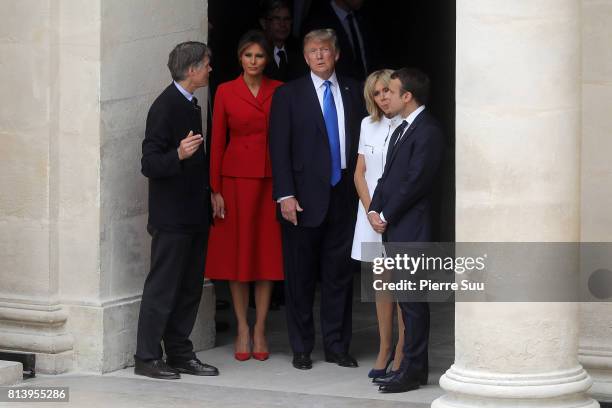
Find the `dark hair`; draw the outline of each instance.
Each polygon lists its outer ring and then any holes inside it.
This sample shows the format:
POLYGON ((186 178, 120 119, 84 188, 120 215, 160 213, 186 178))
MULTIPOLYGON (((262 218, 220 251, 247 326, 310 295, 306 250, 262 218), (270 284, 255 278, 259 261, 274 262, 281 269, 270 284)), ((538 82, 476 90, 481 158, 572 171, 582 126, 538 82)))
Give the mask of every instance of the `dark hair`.
POLYGON ((259 3, 260 18, 265 18, 270 16, 274 10, 281 9, 279 8, 284 8, 288 9, 290 14, 292 13, 291 6, 287 0, 261 0, 259 3))
POLYGON ((185 79, 187 70, 192 66, 197 66, 202 63, 203 59, 211 55, 210 50, 205 43, 193 41, 189 41, 177 44, 171 52, 170 52, 167 65, 170 71, 172 78, 177 82, 185 79))
POLYGON ((409 91, 419 105, 427 104, 429 102, 430 92, 430 79, 425 73, 416 68, 410 68, 406 67, 395 71, 391 76, 391 79, 399 79, 402 85, 402 94, 409 91))
POLYGON ((254 44, 258 44, 264 51, 268 60, 272 54, 270 50, 270 46, 264 34, 261 30, 248 30, 240 39, 238 43, 237 51, 237 55, 239 62, 241 57, 241 56, 245 49, 254 44))

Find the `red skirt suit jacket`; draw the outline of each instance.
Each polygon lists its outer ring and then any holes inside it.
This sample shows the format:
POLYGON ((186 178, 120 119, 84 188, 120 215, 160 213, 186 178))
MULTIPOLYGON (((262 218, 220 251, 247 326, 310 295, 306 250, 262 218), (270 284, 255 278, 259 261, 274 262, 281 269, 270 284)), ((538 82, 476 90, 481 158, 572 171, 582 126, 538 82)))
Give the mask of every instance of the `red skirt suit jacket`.
POLYGON ((212 128, 210 181, 213 192, 219 192, 221 188, 221 176, 240 177, 272 177, 268 143, 268 121, 272 97, 275 89, 283 83, 264 77, 258 95, 254 97, 241 76, 234 80, 221 84, 216 92, 212 128), (231 128, 231 138, 228 132, 231 128))
POLYGON ((256 98, 249 90, 242 76, 220 85, 216 93, 212 126, 210 182, 213 192, 221 192, 225 202, 225 219, 216 218, 210 234, 205 275, 212 279, 246 281, 269 280, 282 280, 283 275, 280 226, 275 216, 275 203, 272 196, 272 178, 268 142, 268 122, 272 98, 275 89, 283 83, 264 77, 256 98))

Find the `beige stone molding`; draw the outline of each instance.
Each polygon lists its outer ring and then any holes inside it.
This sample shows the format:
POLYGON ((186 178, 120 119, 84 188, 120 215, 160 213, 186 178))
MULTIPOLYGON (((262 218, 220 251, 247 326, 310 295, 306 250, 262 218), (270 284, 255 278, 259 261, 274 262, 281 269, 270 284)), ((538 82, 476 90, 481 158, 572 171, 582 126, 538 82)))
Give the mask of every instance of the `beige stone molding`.
POLYGON ((0 349, 39 353, 57 354, 72 350, 74 341, 72 335, 66 332, 65 328, 68 318, 68 312, 59 305, 30 304, 19 302, 10 303, 3 300, 0 304, 0 349))
POLYGON ((589 369, 608 369, 612 369, 612 348, 608 347, 592 347, 584 346, 579 348, 579 360, 581 364, 589 369))
POLYGON ((523 399, 536 398, 555 398, 587 391, 592 386, 592 381, 585 370, 579 365, 571 369, 554 371, 544 373, 530 374, 492 373, 461 368, 454 364, 440 380, 440 384, 447 392, 468 393, 474 396, 500 398, 518 398, 523 399))
POLYGON ((41 305, 28 305, 20 303, 11 304, 4 302, 0 302, 0 322, 16 322, 23 324, 52 326, 61 326, 65 324, 68 318, 68 312, 59 305, 51 305, 47 306, 41 305))

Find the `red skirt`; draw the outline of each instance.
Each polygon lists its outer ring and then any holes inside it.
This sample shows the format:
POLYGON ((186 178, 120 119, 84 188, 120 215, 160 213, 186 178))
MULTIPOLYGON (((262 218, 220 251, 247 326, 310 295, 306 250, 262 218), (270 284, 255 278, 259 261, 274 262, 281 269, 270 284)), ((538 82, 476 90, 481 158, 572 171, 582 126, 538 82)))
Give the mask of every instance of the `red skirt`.
POLYGON ((205 272, 207 278, 215 280, 230 280, 244 282, 263 280, 283 280, 282 251, 280 225, 276 218, 276 205, 272 197, 272 178, 244 178, 222 177, 222 194, 225 205, 225 219, 216 218, 210 231, 205 272))

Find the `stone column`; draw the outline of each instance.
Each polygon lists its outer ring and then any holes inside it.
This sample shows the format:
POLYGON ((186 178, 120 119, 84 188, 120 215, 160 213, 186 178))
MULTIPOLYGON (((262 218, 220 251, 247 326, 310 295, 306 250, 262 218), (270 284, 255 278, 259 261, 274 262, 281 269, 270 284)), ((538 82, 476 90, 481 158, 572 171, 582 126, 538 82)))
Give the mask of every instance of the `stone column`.
MULTIPOLYGON (((0 132, 3 139, 0 160, 0 258, 0 349, 37 353, 37 371, 55 373, 75 369, 103 373, 125 367, 133 362, 140 297, 149 262, 150 238, 146 231, 147 207, 147 181, 140 173, 140 150, 147 111, 153 100, 172 81, 166 65, 169 52, 175 44, 188 40, 205 41, 207 36, 207 0, 182 0, 180 4, 159 0, 89 0, 37 1, 5 0, 0 3, 0 15, 9 16, 0 30, 0 73, 1 89, 0 132)), ((212 286, 207 283, 193 338, 196 349, 211 347, 214 342, 214 296, 212 286)), ((201 90, 197 98, 205 104, 207 90, 201 90)))
MULTIPOLYGON (((577 0, 545 0, 539 1, 463 0, 457 2, 456 172, 457 176, 456 239, 467 242, 574 242, 579 240, 580 116, 581 103, 580 74, 581 62, 580 5, 577 0)), ((440 385, 448 393, 431 404, 434 408, 466 407, 597 407, 598 403, 585 396, 591 380, 578 362, 578 303, 456 303, 455 362, 440 380, 440 385)))
MULTIPOLYGON (((602 1, 582 0, 583 21, 582 38, 583 54, 582 97, 583 101, 581 165, 582 169, 581 187, 581 241, 586 242, 612 242, 612 163, 609 156, 612 151, 612 118, 610 111, 612 104, 612 58, 609 41, 612 35, 612 1, 608 0, 602 1)), ((595 381, 589 393, 595 398, 601 401, 612 402, 612 328, 610 324, 612 313, 612 303, 583 303, 581 311, 580 350, 580 361, 595 381)), ((612 259, 607 259, 599 264, 592 264, 592 268, 611 268, 612 259)))
POLYGON ((68 311, 61 303, 59 295, 58 218, 60 212, 58 155, 59 151, 58 130, 60 126, 58 73, 60 68, 58 23, 60 18, 58 7, 50 2, 23 2, 15 0, 0 2, 0 15, 4 16, 0 36, 0 52, 3 56, 0 65, 0 136, 2 143, 0 158, 0 270, 0 349, 4 351, 35 353, 37 357, 37 371, 62 372, 72 368, 73 350, 73 336, 66 330, 68 311))

